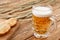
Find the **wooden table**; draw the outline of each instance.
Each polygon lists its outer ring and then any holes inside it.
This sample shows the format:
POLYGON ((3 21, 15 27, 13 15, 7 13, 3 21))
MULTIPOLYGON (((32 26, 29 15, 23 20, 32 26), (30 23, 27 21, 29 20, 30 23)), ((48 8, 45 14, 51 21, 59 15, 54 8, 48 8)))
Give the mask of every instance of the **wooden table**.
MULTIPOLYGON (((52 35, 47 38, 43 38, 45 39, 39 38, 39 39, 34 37, 32 27, 31 29, 32 25, 32 21, 31 16, 32 18, 31 9, 32 5, 38 4, 36 5, 41 4, 45 3, 44 4, 46 3, 49 4, 53 7, 54 12, 53 15, 59 15, 60 13, 60 0, 40 0, 42 1, 38 0, 28 0, 30 1, 26 0, 0 0, 0 18, 6 19, 11 18, 13 17, 18 18, 20 24, 18 25, 20 25, 19 28, 16 29, 13 33, 13 34, 8 37, 6 37, 6 40, 60 40, 60 22, 59 21, 60 17, 58 17, 60 16, 56 17, 57 21, 57 26, 58 24, 57 30, 54 32, 50 34, 52 35)), ((4 38, 3 40, 5 40, 4 38)), ((14 30, 14 29, 13 28, 13 30, 14 30)))

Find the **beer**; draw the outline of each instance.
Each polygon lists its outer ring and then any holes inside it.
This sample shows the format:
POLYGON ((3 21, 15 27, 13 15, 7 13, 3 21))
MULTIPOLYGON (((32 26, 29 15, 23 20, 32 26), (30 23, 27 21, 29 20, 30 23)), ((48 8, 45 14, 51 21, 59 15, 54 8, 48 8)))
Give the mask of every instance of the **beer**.
POLYGON ((40 34, 45 34, 48 30, 48 29, 50 26, 51 19, 50 21, 49 17, 37 17, 33 15, 34 26, 33 27, 35 28, 34 31, 40 34))
POLYGON ((46 36, 48 35, 48 31, 50 27, 51 21, 50 16, 52 15, 52 11, 51 8, 43 6, 36 6, 38 7, 33 7, 32 10, 32 15, 33 23, 34 27, 33 25, 34 34, 36 37, 43 36, 41 35, 46 36))

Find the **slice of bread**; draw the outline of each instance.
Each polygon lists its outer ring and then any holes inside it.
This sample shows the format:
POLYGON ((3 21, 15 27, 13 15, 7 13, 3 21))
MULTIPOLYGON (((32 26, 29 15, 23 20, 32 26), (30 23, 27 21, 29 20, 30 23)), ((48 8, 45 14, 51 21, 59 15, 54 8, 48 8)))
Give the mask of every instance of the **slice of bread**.
POLYGON ((17 19, 15 18, 11 18, 7 20, 5 20, 2 22, 1 23, 2 19, 0 22, 0 34, 4 34, 8 32, 11 28, 13 26, 17 23, 17 19))
POLYGON ((4 34, 8 32, 11 28, 9 24, 2 22, 4 23, 0 23, 0 34, 4 34))
POLYGON ((15 18, 11 18, 7 20, 7 21, 12 28, 17 22, 17 19, 15 18))

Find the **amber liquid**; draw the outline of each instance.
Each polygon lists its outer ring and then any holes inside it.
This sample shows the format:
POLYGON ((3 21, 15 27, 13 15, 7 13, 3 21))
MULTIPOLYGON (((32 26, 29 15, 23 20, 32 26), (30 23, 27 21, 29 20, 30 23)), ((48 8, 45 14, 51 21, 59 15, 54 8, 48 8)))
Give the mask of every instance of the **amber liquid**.
POLYGON ((50 23, 51 21, 49 17, 37 17, 33 15, 32 18, 33 18, 33 22, 34 26, 33 27, 35 32, 39 33, 40 34, 45 34, 48 30, 49 26, 50 28, 50 23))

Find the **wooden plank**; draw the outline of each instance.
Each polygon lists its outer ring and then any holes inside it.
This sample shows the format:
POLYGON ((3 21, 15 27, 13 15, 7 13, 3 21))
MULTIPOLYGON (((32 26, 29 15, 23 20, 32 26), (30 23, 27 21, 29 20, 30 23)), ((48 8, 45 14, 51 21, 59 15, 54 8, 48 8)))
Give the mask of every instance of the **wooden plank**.
MULTIPOLYGON (((4 0, 3 1, 1 5, 0 3, 0 18, 7 18, 20 16, 20 14, 25 14, 27 14, 23 12, 26 11, 30 9, 31 9, 32 5, 37 4, 37 6, 39 2, 39 4, 51 2, 48 0, 40 0, 42 1, 38 0, 28 0, 30 1, 24 0, 16 0, 18 1, 14 0, 13 1, 11 0, 6 1, 8 0, 5 1, 7 3, 5 3, 4 4, 4 0), (3 4, 5 5, 2 5, 3 4), (11 6, 12 6, 12 7, 11 8, 11 6), (21 13, 22 12, 24 13, 21 13)), ((54 8, 55 9, 59 8, 60 6, 57 4, 60 4, 60 3, 58 3, 58 0, 57 2, 53 1, 50 1, 53 3, 50 3, 54 8), (54 4, 54 5, 53 6, 53 4, 54 4)), ((25 15, 23 15, 23 16, 24 16, 25 15)))
POLYGON ((21 23, 20 28, 19 27, 18 31, 16 31, 14 35, 9 39, 12 40, 24 40, 29 37, 33 34, 32 27, 31 29, 32 25, 31 19, 27 19, 22 21, 20 19, 21 23))

